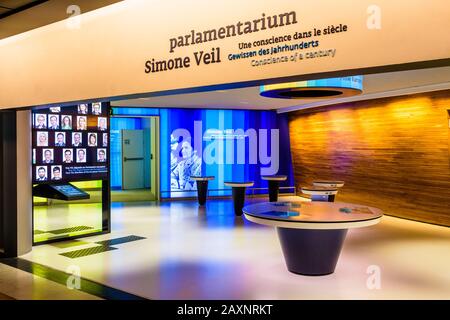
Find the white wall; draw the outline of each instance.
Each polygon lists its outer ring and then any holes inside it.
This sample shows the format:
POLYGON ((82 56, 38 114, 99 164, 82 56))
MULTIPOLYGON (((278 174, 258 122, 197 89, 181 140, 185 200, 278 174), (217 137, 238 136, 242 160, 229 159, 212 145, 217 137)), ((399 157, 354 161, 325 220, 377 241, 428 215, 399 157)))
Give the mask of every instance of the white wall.
MULTIPOLYGON (((194 1, 176 0, 127 0, 79 16, 76 21, 62 21, 16 36, 0 40, 0 108, 10 108, 102 98, 127 97, 138 94, 222 84, 249 82, 260 83, 268 79, 297 76, 307 76, 312 79, 314 74, 347 70, 359 73, 357 69, 450 58, 450 42, 448 38, 450 7, 447 0, 413 0, 407 1, 377 0, 380 22, 380 29, 367 28, 367 22, 373 20, 374 14, 369 9, 374 2, 370 0, 328 0, 302 1, 280 0, 198 0, 194 1), (321 50, 336 49, 336 55, 332 58, 305 59, 300 62, 279 63, 256 67, 251 65, 251 59, 228 60, 228 55, 240 53, 239 43, 265 39, 277 36, 324 28, 333 24, 347 24, 348 32, 318 37, 321 50), (171 38, 188 34, 193 30, 200 32, 261 18, 263 12, 268 16, 296 11, 298 23, 176 49, 172 54, 168 44, 171 38), (172 59, 178 57, 191 57, 192 67, 157 73, 145 73, 145 62, 150 59, 163 60, 172 59), (221 52, 221 63, 196 66, 194 62, 194 52, 208 51, 219 46, 221 52)), ((291 40, 290 45, 300 41, 291 40)))

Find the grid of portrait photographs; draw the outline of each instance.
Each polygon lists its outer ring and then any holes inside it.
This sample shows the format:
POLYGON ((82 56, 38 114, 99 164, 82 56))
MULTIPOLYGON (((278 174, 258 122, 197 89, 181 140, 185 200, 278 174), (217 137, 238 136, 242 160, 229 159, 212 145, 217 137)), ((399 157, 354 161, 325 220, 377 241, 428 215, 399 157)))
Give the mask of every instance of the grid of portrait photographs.
POLYGON ((93 179, 103 179, 108 177, 109 163, 108 141, 109 137, 109 107, 107 103, 98 102, 81 104, 74 106, 45 108, 33 111, 33 179, 34 183, 65 182, 93 179))

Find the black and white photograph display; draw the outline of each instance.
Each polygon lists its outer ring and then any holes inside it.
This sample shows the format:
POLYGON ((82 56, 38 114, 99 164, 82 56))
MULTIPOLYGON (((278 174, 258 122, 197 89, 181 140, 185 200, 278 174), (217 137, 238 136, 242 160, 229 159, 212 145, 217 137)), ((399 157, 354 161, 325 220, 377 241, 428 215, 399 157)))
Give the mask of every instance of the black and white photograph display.
POLYGON ((47 115, 45 114, 38 113, 34 115, 34 128, 39 129, 47 129, 47 115))
POLYGON ((64 132, 56 132, 55 135, 55 146, 59 147, 63 147, 66 146, 66 133, 64 132))
POLYGON ((45 109, 40 109, 33 111, 33 139, 32 143, 33 153, 33 183, 64 183, 74 181, 100 179, 108 178, 109 164, 109 147, 108 139, 109 117, 107 104, 98 103, 61 107, 53 107, 45 109))
POLYGON ((59 130, 59 115, 52 114, 48 116, 48 129, 53 130, 59 130))

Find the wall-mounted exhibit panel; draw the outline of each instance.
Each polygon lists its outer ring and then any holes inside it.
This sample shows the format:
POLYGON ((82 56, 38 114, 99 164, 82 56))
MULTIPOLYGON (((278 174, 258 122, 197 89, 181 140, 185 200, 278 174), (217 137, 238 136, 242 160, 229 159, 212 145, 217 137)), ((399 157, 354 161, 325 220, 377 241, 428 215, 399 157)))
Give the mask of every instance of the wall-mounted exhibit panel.
POLYGON ((287 0, 215 0, 197 0, 194 7, 190 1, 179 0, 165 1, 134 0, 122 2, 75 17, 78 21, 62 21, 0 41, 0 86, 2 90, 0 106, 4 108, 90 100, 99 98, 120 97, 183 90, 202 90, 226 86, 232 87, 363 74, 365 73, 448 65, 450 57, 450 43, 448 39, 450 8, 447 0, 414 0, 410 2, 385 0, 340 0, 293 1, 287 0))
POLYGON ((110 161, 109 142, 110 132, 109 103, 96 102, 76 105, 40 108, 34 109, 32 113, 32 166, 31 170, 33 179, 33 240, 35 244, 107 232, 110 230, 110 208, 109 165, 110 161))
POLYGON ((339 190, 338 200, 360 203, 371 206, 377 206, 390 215, 449 226, 450 222, 450 154, 448 116, 447 111, 450 104, 450 91, 439 91, 430 93, 349 103, 291 113, 289 123, 295 179, 298 186, 310 184, 316 179, 345 180, 345 186, 339 190))
MULTIPOLYGON (((215 178, 209 185, 209 196, 231 196, 231 188, 225 187, 224 181, 254 181, 256 185, 248 191, 255 194, 268 194, 268 182, 263 180, 261 176, 281 174, 287 175, 287 179, 281 183, 281 193, 294 193, 294 188, 287 121, 287 115, 279 115, 273 111, 218 110, 188 109, 113 108, 113 114, 123 117, 156 116, 160 117, 160 190, 162 198, 187 197, 197 197, 196 182, 189 177, 194 176, 214 176, 215 178)), ((120 129, 142 129, 142 124, 138 119, 113 118, 111 132, 112 178, 112 187, 121 188, 121 170, 116 170, 120 165, 120 129)))
POLYGON ((75 106, 46 108, 33 111, 33 131, 32 135, 33 155, 33 179, 34 183, 51 182, 64 182, 85 180, 108 179, 108 165, 109 161, 108 152, 109 117, 107 104, 94 103, 92 104, 82 104, 75 106))

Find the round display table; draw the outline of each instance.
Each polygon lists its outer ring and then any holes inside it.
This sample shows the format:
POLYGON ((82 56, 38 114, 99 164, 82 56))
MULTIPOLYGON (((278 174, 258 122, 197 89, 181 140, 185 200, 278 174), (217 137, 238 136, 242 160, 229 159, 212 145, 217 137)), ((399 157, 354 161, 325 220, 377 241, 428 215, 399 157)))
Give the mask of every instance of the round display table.
POLYGON ((313 186, 325 187, 332 188, 340 188, 344 186, 344 181, 330 180, 315 180, 317 181, 313 181, 313 186))
POLYGON ((334 272, 348 229, 354 228, 367 227, 378 223, 384 213, 379 209, 350 203, 332 202, 267 202, 247 206, 243 208, 245 218, 255 223, 275 227, 277 231, 287 267, 290 272, 303 275, 326 275, 334 272))
POLYGON ((224 185, 230 187, 232 187, 232 195, 234 206, 235 215, 240 216, 242 215, 242 209, 244 205, 245 201, 245 196, 246 188, 248 187, 252 187, 254 184, 254 182, 249 181, 247 182, 225 182, 224 185))
POLYGON ((264 180, 268 181, 269 189, 269 201, 272 202, 276 202, 278 201, 279 187, 280 182, 285 181, 287 180, 287 176, 283 175, 274 175, 270 176, 261 176, 261 179, 264 180))
POLYGON ((196 181, 197 189, 198 201, 201 206, 205 205, 207 197, 208 187, 208 183, 210 180, 214 180, 216 178, 213 176, 191 176, 190 179, 194 181, 196 181))
POLYGON ((332 187, 312 186, 304 186, 300 188, 302 193, 310 195, 312 201, 317 201, 334 202, 336 194, 337 194, 338 190, 336 187, 332 187))

